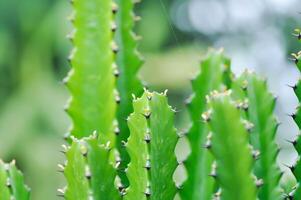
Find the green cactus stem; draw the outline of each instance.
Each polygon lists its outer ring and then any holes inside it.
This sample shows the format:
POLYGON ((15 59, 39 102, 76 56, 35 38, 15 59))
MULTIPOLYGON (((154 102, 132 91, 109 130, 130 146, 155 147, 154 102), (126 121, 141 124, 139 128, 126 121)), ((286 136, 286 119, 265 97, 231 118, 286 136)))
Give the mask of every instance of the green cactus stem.
POLYGON ((248 133, 241 120, 241 114, 232 101, 229 94, 231 92, 227 91, 222 93, 213 92, 209 100, 210 110, 202 116, 208 124, 212 133, 209 138, 210 140, 210 149, 216 160, 216 177, 221 188, 221 199, 226 200, 256 200, 256 192, 255 181, 253 178, 251 173, 252 169, 252 160, 251 151, 248 142, 248 133))
POLYGON ((278 123, 274 114, 276 99, 268 90, 267 82, 249 71, 245 71, 233 84, 233 95, 244 100, 237 105, 245 111, 245 119, 249 121, 247 125, 250 133, 250 144, 252 145, 254 156, 256 160, 254 166, 254 173, 258 180, 263 183, 259 189, 258 194, 259 199, 272 200, 281 199, 280 179, 282 174, 277 164, 277 160, 279 149, 276 143, 275 138, 277 131, 278 123))
POLYGON ((116 2, 118 6, 118 11, 116 15, 116 22, 117 26, 115 37, 116 42, 118 46, 119 50, 117 54, 116 61, 118 68, 115 74, 117 78, 117 86, 120 98, 119 104, 117 108, 117 116, 119 127, 117 141, 117 147, 120 154, 121 160, 120 166, 119 175, 124 186, 128 186, 128 181, 124 173, 122 173, 127 166, 129 162, 129 157, 125 149, 121 144, 128 139, 129 135, 129 131, 126 120, 129 115, 133 112, 132 103, 132 94, 135 94, 137 96, 141 96, 143 92, 143 88, 141 83, 139 79, 137 78, 137 74, 142 64, 142 60, 137 50, 137 42, 138 38, 133 31, 135 24, 136 17, 133 12, 136 1, 135 3, 133 0, 117 0, 116 2))
POLYGON ((80 140, 73 138, 73 141, 70 147, 63 147, 65 148, 67 160, 66 165, 59 165, 60 169, 64 172, 67 182, 67 187, 58 191, 64 196, 66 200, 82 200, 95 199, 99 200, 103 199, 108 200, 117 200, 122 198, 115 186, 116 170, 111 162, 110 155, 110 144, 102 145, 99 144, 96 134, 88 138, 84 138, 80 140))
POLYGON ((112 0, 103 1, 95 0, 72 0, 74 11, 72 20, 75 29, 71 37, 73 42, 74 48, 70 56, 70 60, 72 68, 68 76, 65 81, 68 88, 72 96, 67 111, 73 122, 71 135, 77 138, 88 136, 95 130, 103 136, 100 139, 102 143, 112 142, 109 144, 114 145, 115 140, 114 129, 118 126, 115 120, 116 106, 116 100, 119 101, 118 93, 115 88, 115 78, 114 73, 117 68, 114 62, 114 54, 118 50, 113 41, 113 36, 112 26, 114 14, 117 8, 112 0))
MULTIPOLYGON (((291 171, 292 171, 297 181, 297 184, 294 190, 289 196, 292 198, 297 199, 301 199, 301 162, 300 158, 301 152, 301 138, 299 133, 296 140, 292 142, 298 154, 298 158, 295 164, 291 167, 291 171)), ((300 105, 299 105, 295 114, 292 115, 292 116, 300 131, 301 127, 301 114, 300 105)), ((293 87, 295 93, 300 103, 301 95, 301 81, 299 80, 297 84, 293 87)), ((296 54, 292 54, 294 60, 298 69, 301 70, 301 62, 300 60, 301 56, 301 52, 300 52, 296 54)), ((298 29, 295 30, 295 34, 300 42, 301 39, 301 31, 298 29)))
POLYGON ((210 93, 210 91, 229 87, 231 83, 231 79, 230 60, 225 57, 222 51, 215 51, 211 50, 205 59, 201 62, 200 69, 200 74, 192 82, 192 86, 194 93, 187 107, 192 121, 192 125, 187 135, 187 137, 190 143, 191 153, 187 160, 184 163, 187 171, 188 177, 183 186, 183 188, 180 192, 182 199, 191 200, 198 199, 207 200, 211 199, 214 191, 214 182, 213 178, 209 176, 213 159, 211 155, 206 148, 201 148, 205 145, 208 132, 207 125, 203 123, 200 123, 201 115, 206 109, 206 95, 210 93))
POLYGON ((134 112, 129 117, 128 122, 131 134, 126 147, 131 158, 131 161, 127 170, 127 175, 129 179, 130 185, 125 196, 125 200, 141 200, 145 199, 158 200, 173 200, 177 191, 177 189, 173 180, 173 175, 178 165, 175 154, 175 147, 178 140, 178 136, 174 127, 174 110, 169 105, 165 94, 151 93, 146 91, 142 97, 134 100, 134 112))
POLYGON ((22 173, 16 168, 15 161, 14 161, 9 164, 5 164, 1 159, 0 161, 0 199, 3 200, 13 200, 11 199, 18 200, 29 200, 30 198, 30 190, 24 183, 24 179, 22 173))

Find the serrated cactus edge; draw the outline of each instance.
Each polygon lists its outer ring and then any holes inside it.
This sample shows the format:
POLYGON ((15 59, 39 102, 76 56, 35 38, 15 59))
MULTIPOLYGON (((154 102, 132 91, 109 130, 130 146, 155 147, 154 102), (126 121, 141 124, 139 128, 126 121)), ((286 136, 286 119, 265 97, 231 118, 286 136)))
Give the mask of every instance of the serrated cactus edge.
POLYGON ((245 125, 249 132, 250 138, 250 144, 253 149, 253 156, 255 160, 254 167, 254 174, 258 180, 258 196, 260 199, 273 200, 282 199, 282 191, 280 185, 280 181, 282 174, 277 163, 279 148, 275 140, 277 129, 279 124, 274 114, 276 102, 276 98, 269 92, 267 82, 251 71, 246 70, 241 76, 234 81, 233 86, 233 95, 238 101, 238 106, 243 110, 245 118, 245 125))
POLYGON ((128 181, 123 171, 127 166, 130 160, 125 148, 123 148, 123 142, 126 142, 130 134, 126 119, 133 112, 132 101, 132 95, 141 96, 143 92, 143 88, 141 83, 137 76, 137 74, 143 62, 143 60, 137 49, 137 41, 139 37, 133 32, 135 25, 137 17, 134 13, 134 7, 137 2, 130 0, 116 0, 116 4, 118 5, 118 9, 115 20, 116 22, 116 27, 115 40, 119 50, 116 56, 116 63, 119 69, 114 73, 117 78, 117 86, 119 93, 120 101, 119 99, 117 110, 117 118, 119 126, 117 141, 117 147, 120 154, 121 159, 119 174, 123 185, 126 187, 128 186, 128 181))
POLYGON ((58 191, 60 196, 64 197, 67 200, 80 200, 97 199, 116 200, 121 199, 122 194, 120 193, 115 185, 115 181, 117 174, 115 167, 115 163, 112 163, 110 156, 111 149, 109 144, 104 145, 98 143, 97 133, 87 138, 77 139, 73 137, 71 146, 64 146, 64 150, 66 154, 67 160, 65 164, 58 165, 59 167, 64 174, 67 180, 67 184, 66 188, 60 189, 58 191))
MULTIPOLYGON (((295 164, 292 166, 290 168, 294 175, 296 179, 297 183, 291 194, 289 194, 289 198, 297 199, 301 199, 301 161, 300 157, 301 153, 301 138, 300 134, 301 124, 301 112, 300 108, 301 92, 301 81, 299 80, 297 84, 293 87, 295 93, 299 101, 299 104, 297 110, 292 116, 293 119, 297 125, 299 129, 299 133, 296 139, 297 140, 291 141, 294 146, 298 154, 298 157, 295 164)), ((294 62, 299 70, 300 72, 301 68, 301 51, 295 54, 292 54, 294 62)), ((300 42, 301 40, 301 33, 300 29, 296 29, 294 34, 297 38, 300 42)))
POLYGON ((208 138, 210 143, 210 149, 216 161, 216 178, 221 188, 221 192, 218 193, 223 200, 257 200, 255 181, 252 174, 252 159, 251 150, 249 146, 247 131, 242 122, 241 113, 236 107, 231 98, 228 91, 222 93, 214 92, 210 97, 209 103, 210 111, 208 117, 204 118, 204 119, 208 124, 210 128, 211 134, 208 138))
POLYGON ((205 123, 200 123, 201 116, 206 109, 206 96, 213 90, 217 90, 224 89, 230 86, 231 82, 231 77, 230 60, 223 55, 223 50, 210 50, 207 55, 202 61, 200 65, 200 73, 192 82, 193 94, 186 104, 190 115, 192 124, 190 129, 187 134, 187 137, 190 144, 191 152, 188 158, 184 163, 186 168, 188 177, 183 186, 180 194, 183 199, 189 200, 200 199, 207 200, 211 199, 214 191, 214 182, 213 178, 209 176, 213 160, 211 155, 204 146, 205 146, 208 133, 208 129, 205 123))
POLYGON ((176 186, 173 180, 173 175, 178 165, 178 164, 175 154, 175 148, 178 141, 178 136, 174 124, 174 116, 175 112, 168 104, 166 94, 152 93, 145 91, 144 95, 140 98, 134 100, 134 113, 131 114, 128 120, 131 135, 127 144, 125 144, 131 158, 131 161, 127 170, 127 175, 129 179, 130 185, 125 196, 125 200, 141 200, 145 199, 158 200, 173 200, 176 194, 177 190, 176 186))
POLYGON ((117 10, 117 5, 111 0, 104 1, 94 0, 72 0, 73 12, 71 19, 74 29, 70 37, 74 46, 69 58, 72 67, 67 77, 64 81, 71 94, 71 97, 66 110, 73 122, 70 132, 71 135, 77 138, 82 138, 91 135, 95 130, 102 135, 100 143, 106 144, 109 140, 111 145, 115 145, 115 136, 114 131, 118 125, 115 117, 118 98, 118 92, 116 88, 116 79, 114 72, 117 68, 115 61, 115 55, 117 52, 117 46, 114 42, 114 33, 112 30, 112 25, 114 21, 114 16, 117 10))
POLYGON ((11 199, 18 200, 29 200, 30 198, 30 189, 26 186, 24 182, 24 178, 22 174, 17 168, 15 164, 15 161, 10 162, 12 163, 7 164, 0 160, 0 199, 3 200, 13 200, 11 199))

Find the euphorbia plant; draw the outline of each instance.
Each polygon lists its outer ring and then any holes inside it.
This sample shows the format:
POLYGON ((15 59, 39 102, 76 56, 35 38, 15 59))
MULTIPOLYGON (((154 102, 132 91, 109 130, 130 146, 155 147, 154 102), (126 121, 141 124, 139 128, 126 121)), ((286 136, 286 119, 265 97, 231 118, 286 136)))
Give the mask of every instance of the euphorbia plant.
MULTIPOLYGON (((276 100, 268 90, 266 81, 247 71, 236 78, 231 71, 231 61, 223 55, 223 51, 210 50, 201 63, 198 76, 192 81, 193 94, 186 103, 190 118, 190 128, 185 136, 188 140, 191 152, 187 160, 183 162, 187 172, 187 177, 184 183, 175 183, 173 176, 179 164, 175 152, 179 137, 174 121, 175 110, 168 104, 167 92, 160 93, 144 90, 137 76, 142 60, 136 50, 137 38, 133 32, 136 17, 133 12, 135 2, 130 0, 73 0, 73 10, 72 21, 75 29, 70 36, 74 46, 70 59, 72 69, 65 80, 66 85, 72 95, 66 110, 72 120, 72 126, 62 149, 66 156, 66 162, 59 165, 59 170, 64 173, 67 184, 65 188, 59 190, 59 195, 69 200, 140 200, 144 199, 159 200, 173 200, 178 193, 182 200, 203 200, 212 199, 235 200, 274 200, 286 198, 300 199, 300 162, 291 168, 298 182, 290 194, 286 195, 280 186, 281 172, 276 162, 279 150, 275 141, 278 124, 274 114, 276 100)), ((21 175, 13 163, 8 165, 0 162, 0 200, 14 199, 19 200, 29 200, 29 193, 21 175)), ((297 124, 301 125, 299 110, 293 116, 297 124)), ((293 55, 297 65, 300 69, 300 53, 293 55)), ((299 99, 301 92, 299 83, 294 88, 299 99)), ((293 143, 300 154, 300 138, 293 143)), ((300 30, 295 32, 300 40, 300 30)))

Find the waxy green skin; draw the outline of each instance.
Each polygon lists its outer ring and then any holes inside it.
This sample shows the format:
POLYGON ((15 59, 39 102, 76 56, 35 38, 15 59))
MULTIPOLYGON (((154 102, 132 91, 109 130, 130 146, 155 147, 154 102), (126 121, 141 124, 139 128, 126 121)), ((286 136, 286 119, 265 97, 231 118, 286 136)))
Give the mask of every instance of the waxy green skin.
POLYGON ((220 95, 222 96, 213 97, 209 103, 212 113, 208 122, 211 132, 212 130, 211 146, 210 150, 213 154, 217 164, 217 180, 222 190, 221 197, 222 200, 256 200, 256 189, 254 180, 252 176, 252 157, 248 142, 248 134, 244 126, 241 122, 241 115, 239 110, 237 109, 228 95, 220 95))
POLYGON ((117 116, 119 127, 119 131, 117 139, 117 147, 121 158, 121 162, 119 167, 120 171, 119 175, 124 186, 128 186, 128 181, 124 173, 122 173, 129 163, 130 159, 125 149, 122 145, 123 141, 127 141, 130 133, 128 128, 126 118, 133 112, 132 99, 132 95, 141 96, 143 92, 143 88, 141 83, 139 79, 137 78, 137 74, 143 62, 137 50, 137 37, 134 33, 133 30, 135 26, 135 16, 133 10, 134 10, 135 2, 132 0, 117 0, 115 1, 118 6, 118 11, 115 19, 117 27, 115 35, 115 40, 117 44, 119 50, 116 56, 116 62, 118 69, 116 76, 118 76, 117 81, 117 86, 120 98, 120 101, 117 108, 117 116))
POLYGON ((0 199, 3 200, 9 200, 13 199, 18 200, 29 200, 30 198, 30 191, 28 187, 24 184, 24 180, 23 176, 20 171, 18 171, 16 167, 14 162, 7 164, 3 163, 0 159, 0 199))
POLYGON ((246 71, 237 79, 233 82, 233 92, 232 96, 236 99, 241 100, 247 100, 247 108, 245 109, 243 114, 245 119, 251 123, 253 127, 249 130, 250 134, 250 143, 255 151, 259 151, 259 155, 254 164, 254 175, 263 181, 263 185, 258 190, 258 195, 259 199, 272 200, 278 200, 282 199, 282 192, 280 186, 281 173, 277 163, 277 159, 279 150, 275 140, 276 132, 277 134, 278 123, 274 114, 276 99, 268 90, 267 82, 254 74, 254 73, 246 71))
POLYGON ((174 124, 174 112, 168 104, 166 94, 150 93, 146 91, 142 97, 134 100, 134 113, 130 115, 128 122, 131 134, 128 143, 126 147, 131 158, 131 161, 127 170, 127 175, 129 179, 130 185, 124 198, 127 200, 141 200, 145 199, 158 200, 173 200, 177 191, 173 178, 174 171, 178 165, 175 154, 175 148, 178 141, 178 136, 174 124))
POLYGON ((231 86, 231 79, 230 60, 225 57, 222 51, 215 51, 211 50, 206 57, 201 63, 200 68, 200 74, 192 82, 192 86, 194 94, 192 96, 191 102, 187 105, 192 124, 187 136, 190 143, 191 153, 187 160, 184 162, 187 172, 188 177, 183 186, 183 188, 180 192, 180 196, 184 199, 189 200, 199 199, 206 200, 211 200, 214 192, 214 182, 213 178, 209 176, 211 172, 211 168, 213 161, 213 157, 204 146, 205 146, 208 133, 207 125, 201 122, 201 116, 206 109, 206 96, 213 90, 218 90, 231 86))
MULTIPOLYGON (((298 135, 296 140, 292 142, 298 154, 298 158, 294 166, 291 167, 291 169, 296 179, 297 183, 297 184, 293 192, 293 195, 294 199, 301 199, 301 162, 300 158, 301 152, 301 139, 300 135, 298 135)), ((301 114, 300 105, 299 105, 295 114, 292 115, 293 118, 299 129, 300 131, 301 127, 301 114)), ((297 84, 293 87, 295 93, 300 103, 301 97, 301 81, 299 80, 297 84)), ((296 65, 300 72, 301 68, 301 52, 298 53, 293 55, 295 60, 296 65)), ((299 36, 300 34, 300 30, 296 30, 296 32, 299 36)), ((301 37, 296 37, 300 40, 298 41, 301 41, 301 37)))
POLYGON ((115 144, 115 137, 114 130, 117 125, 115 122, 116 104, 115 99, 117 95, 116 88, 116 79, 114 75, 114 71, 116 67, 114 60, 113 36, 112 25, 114 15, 112 10, 114 9, 113 0, 108 0, 104 1, 100 0, 73 0, 73 21, 74 31, 72 37, 73 46, 74 46, 70 59, 72 68, 66 80, 66 84, 72 96, 67 111, 73 121, 73 125, 71 131, 71 135, 77 138, 80 138, 91 135, 95 130, 103 137, 100 137, 101 143, 111 142, 111 146, 115 144))
POLYGON ((65 176, 67 180, 67 186, 65 191, 63 195, 66 200, 87 200, 92 198, 96 200, 117 200, 122 198, 115 186, 114 182, 117 175, 110 160, 110 151, 109 146, 100 145, 96 136, 91 136, 88 138, 84 138, 80 140, 74 139, 73 140, 72 144, 68 149, 66 153, 67 161, 64 171, 65 176))

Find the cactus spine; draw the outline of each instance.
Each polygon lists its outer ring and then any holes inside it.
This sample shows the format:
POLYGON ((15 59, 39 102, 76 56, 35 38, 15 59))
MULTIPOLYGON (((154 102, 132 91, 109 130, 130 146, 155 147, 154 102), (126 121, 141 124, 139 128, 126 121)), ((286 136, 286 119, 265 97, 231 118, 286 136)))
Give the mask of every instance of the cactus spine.
MULTIPOLYGON (((118 77, 117 82, 117 86, 119 93, 120 97, 120 101, 117 110, 117 116, 119 127, 120 132, 117 138, 117 147, 120 154, 121 159, 120 168, 119 172, 123 172, 127 166, 129 162, 129 157, 125 149, 121 144, 128 139, 130 133, 127 124, 126 120, 132 111, 133 113, 132 102, 132 94, 139 96, 143 93, 143 89, 141 83, 137 77, 137 73, 140 68, 142 64, 142 60, 137 50, 137 37, 133 31, 135 24, 135 19, 138 18, 134 15, 133 10, 136 3, 132 0, 117 0, 116 2, 118 6, 118 11, 116 15, 117 31, 116 29, 115 39, 119 49, 116 59, 118 70, 115 74, 118 77)), ((124 173, 118 173, 124 186, 128 186, 128 181, 124 173)))
POLYGON ((210 149, 216 159, 217 169, 217 174, 216 174, 218 182, 221 188, 221 199, 226 200, 256 200, 256 190, 255 183, 251 175, 252 167, 252 158, 250 149, 248 143, 248 134, 241 120, 241 114, 232 101, 229 95, 229 90, 224 93, 213 93, 210 98, 209 103, 211 109, 203 118, 208 122, 212 135, 209 137, 210 141, 210 149))
MULTIPOLYGON (((298 154, 298 158, 294 166, 291 167, 291 171, 292 171, 297 181, 297 184, 294 191, 290 196, 292 198, 296 199, 300 199, 301 197, 301 162, 300 158, 301 152, 301 138, 299 134, 296 140, 292 142, 298 154)), ((293 118, 297 125, 300 131, 301 127, 301 116, 300 105, 299 105, 295 114, 292 115, 293 118)), ((299 80, 297 84, 293 87, 295 93, 300 103, 301 97, 301 81, 299 80)), ((298 54, 292 54, 294 60, 298 69, 301 70, 301 62, 300 60, 301 56, 301 52, 296 53, 298 54)), ((301 40, 301 30, 297 29, 296 28, 295 33, 295 34, 299 41, 301 40)))
POLYGON ((127 173, 130 184, 125 199, 130 200, 141 200, 145 199, 158 200, 173 200, 177 190, 173 178, 174 171, 178 165, 174 151, 178 140, 178 136, 174 127, 174 111, 168 104, 166 94, 150 93, 147 90, 142 97, 134 100, 134 113, 130 115, 128 122, 131 134, 127 145, 126 146, 131 157, 131 161, 127 173))
POLYGON ((10 164, 6 164, 2 161, 0 159, 0 199, 3 200, 9 200, 13 199, 18 200, 29 200, 30 198, 30 191, 28 187, 24 184, 24 179, 22 173, 16 168, 15 161, 11 162, 10 164))
POLYGON ((230 77, 231 73, 230 68, 230 59, 225 58, 222 51, 210 51, 207 56, 202 62, 200 66, 200 73, 195 80, 192 81, 192 86, 194 93, 191 100, 188 104, 188 109, 191 117, 192 125, 188 133, 187 137, 190 143, 191 153, 187 161, 184 162, 188 174, 188 178, 184 184, 180 194, 183 199, 191 200, 198 199, 208 200, 212 198, 214 187, 214 180, 209 176, 213 159, 207 149, 203 148, 205 145, 208 132, 207 126, 203 123, 200 123, 201 115, 206 109, 206 95, 210 93, 213 90, 218 90, 230 84, 230 77))

